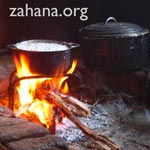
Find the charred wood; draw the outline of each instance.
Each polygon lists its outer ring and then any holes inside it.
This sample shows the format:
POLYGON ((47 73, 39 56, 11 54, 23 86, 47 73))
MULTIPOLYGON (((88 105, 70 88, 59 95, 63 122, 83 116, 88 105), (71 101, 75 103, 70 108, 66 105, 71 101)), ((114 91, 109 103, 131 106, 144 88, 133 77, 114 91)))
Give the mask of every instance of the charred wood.
POLYGON ((59 108, 68 118, 69 119, 80 129, 81 129, 84 134, 90 138, 93 142, 99 146, 99 149, 106 150, 118 150, 119 148, 119 146, 117 145, 112 141, 105 136, 100 134, 93 130, 89 128, 80 122, 77 117, 76 118, 73 114, 63 102, 62 98, 55 93, 53 92, 49 92, 49 95, 47 95, 47 99, 52 99, 54 104, 58 107, 59 107, 59 108))
POLYGON ((86 104, 78 100, 78 99, 71 96, 68 96, 60 93, 58 94, 64 101, 64 103, 70 107, 72 107, 77 110, 73 112, 77 112, 75 113, 80 116, 89 117, 91 113, 91 111, 86 105, 86 104))
MULTIPOLYGON (((89 117, 91 113, 91 109, 90 108, 89 109, 87 105, 76 98, 72 96, 65 95, 59 92, 54 92, 61 97, 62 101, 62 103, 63 103, 67 106, 70 111, 72 111, 72 113, 78 116, 87 117, 89 117)), ((49 91, 47 90, 41 90, 37 93, 40 93, 38 98, 41 99, 43 98, 46 99, 46 95, 47 95, 49 91)), ((49 99, 49 103, 53 103, 53 100, 51 99, 49 99)))

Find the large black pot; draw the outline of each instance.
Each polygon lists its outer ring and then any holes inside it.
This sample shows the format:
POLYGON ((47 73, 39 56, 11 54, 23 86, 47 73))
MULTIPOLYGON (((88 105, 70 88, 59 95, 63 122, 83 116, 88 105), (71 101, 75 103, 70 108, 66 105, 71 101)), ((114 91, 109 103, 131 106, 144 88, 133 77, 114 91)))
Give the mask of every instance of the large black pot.
POLYGON ((79 30, 83 40, 83 57, 85 58, 85 62, 86 66, 93 70, 117 71, 127 71, 136 70, 140 69, 144 67, 148 64, 148 41, 149 31, 135 24, 122 22, 116 22, 116 18, 111 17, 107 19, 105 23, 100 23, 94 24, 84 27, 79 30))
POLYGON ((13 50, 13 53, 17 61, 20 62, 20 56, 23 54, 27 60, 29 65, 29 68, 32 73, 43 75, 48 75, 52 76, 61 73, 66 73, 67 71, 71 66, 73 59, 72 52, 73 54, 72 50, 77 48, 78 46, 79 48, 79 44, 73 43, 62 42, 58 41, 48 40, 43 40, 39 39, 41 40, 28 40, 29 42, 36 43, 55 43, 65 45, 69 48, 68 49, 60 51, 43 51, 45 50, 37 51, 32 51, 20 49, 17 48, 17 44, 19 44, 19 43, 7 46, 13 50))

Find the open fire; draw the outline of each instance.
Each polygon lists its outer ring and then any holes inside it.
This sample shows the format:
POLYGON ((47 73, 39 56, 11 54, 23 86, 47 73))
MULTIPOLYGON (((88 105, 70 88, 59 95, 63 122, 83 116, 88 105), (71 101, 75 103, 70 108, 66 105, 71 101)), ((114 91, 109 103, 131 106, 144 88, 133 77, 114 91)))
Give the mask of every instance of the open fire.
MULTIPOLYGON (((50 128, 54 121, 53 122, 53 117, 55 113, 54 111, 55 107, 52 102, 47 102, 42 96, 42 92, 40 95, 40 88, 43 88, 48 91, 57 91, 63 94, 67 94, 69 91, 67 82, 65 82, 68 77, 64 76, 64 72, 60 67, 60 70, 56 70, 56 73, 59 72, 59 75, 55 77, 51 78, 41 78, 31 79, 21 80, 17 86, 18 99, 19 99, 15 104, 15 112, 16 116, 19 116, 23 114, 28 118, 32 118, 32 116, 36 116, 40 122, 48 128, 50 128)), ((18 78, 38 75, 33 73, 32 72, 29 68, 29 66, 28 59, 25 55, 21 54, 20 55, 20 61, 19 63, 15 56, 14 57, 14 58, 17 70, 17 74, 16 75, 18 78)), ((77 61, 75 59, 70 69, 67 72, 67 74, 72 74, 74 71, 77 65, 77 61)))
MULTIPOLYGON (((74 49, 78 45, 74 44, 67 43, 68 47, 66 51, 49 52, 47 53, 43 52, 31 51, 26 51, 26 49, 20 51, 20 49, 14 48, 14 59, 16 67, 16 71, 12 73, 10 78, 9 93, 9 107, 15 111, 15 116, 20 117, 26 117, 30 121, 42 124, 49 129, 50 133, 55 134, 56 130, 56 121, 61 122, 64 116, 71 121, 88 137, 100 148, 97 149, 113 150, 117 150, 120 148, 116 144, 105 136, 98 133, 82 123, 76 116, 85 117, 89 117, 91 114, 91 109, 84 103, 69 94, 69 90, 67 82, 67 78, 71 76, 76 76, 74 72, 77 65, 77 60, 72 60, 70 56, 70 47, 74 49), (52 72, 47 71, 47 68, 54 70, 56 71, 52 72), (48 55, 49 55, 48 59, 42 60, 48 55), (58 57, 62 61, 57 62, 58 57), (17 80, 12 78, 16 76, 17 80), (70 69, 67 68, 71 65, 70 69), (52 60, 49 64, 49 62, 52 58, 52 60), (37 53, 36 58, 34 57, 37 53), (40 62, 38 61, 40 57, 40 62), (54 54, 56 54, 54 58, 54 54), (57 68, 56 70, 53 68, 57 68)), ((36 45, 34 44, 33 40, 31 44, 36 45)), ((40 41, 36 41, 37 43, 40 41)), ((46 41, 51 42, 52 41, 46 41)))

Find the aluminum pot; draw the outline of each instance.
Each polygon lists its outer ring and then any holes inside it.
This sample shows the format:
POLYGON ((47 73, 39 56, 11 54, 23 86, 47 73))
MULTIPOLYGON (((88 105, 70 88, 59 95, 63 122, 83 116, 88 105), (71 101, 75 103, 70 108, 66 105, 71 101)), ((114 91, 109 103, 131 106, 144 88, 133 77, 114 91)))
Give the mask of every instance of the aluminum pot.
POLYGON ((149 31, 136 24, 123 22, 117 22, 115 18, 113 17, 109 17, 104 23, 100 23, 94 24, 84 27, 79 30, 81 36, 83 40, 82 44, 83 46, 83 57, 85 58, 85 62, 86 66, 93 70, 115 71, 125 71, 138 70, 144 67, 148 64, 148 43, 149 31))
POLYGON ((20 56, 23 54, 27 59, 29 66, 30 71, 33 73, 43 75, 53 76, 60 73, 66 73, 67 71, 71 66, 73 59, 73 51, 81 45, 75 43, 71 43, 59 41, 47 40, 40 39, 36 39, 34 40, 29 40, 25 42, 31 42, 32 44, 37 43, 54 43, 63 45, 67 46, 67 49, 65 50, 53 51, 46 51, 43 49, 40 51, 35 50, 33 51, 21 49, 17 48, 17 45, 26 41, 24 41, 14 44, 7 46, 13 50, 13 53, 19 63, 20 61, 20 56))

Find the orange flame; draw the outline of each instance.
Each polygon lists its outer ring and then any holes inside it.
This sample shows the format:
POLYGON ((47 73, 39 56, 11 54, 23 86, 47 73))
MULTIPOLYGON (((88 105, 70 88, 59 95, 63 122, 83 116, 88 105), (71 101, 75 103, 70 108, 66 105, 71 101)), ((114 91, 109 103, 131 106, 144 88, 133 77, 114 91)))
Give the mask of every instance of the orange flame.
MULTIPOLYGON (((27 117, 33 113, 36 115, 41 123, 46 125, 47 128, 49 128, 51 123, 51 120, 53 116, 53 104, 48 103, 46 100, 42 99, 43 100, 35 98, 35 93, 38 85, 39 85, 45 81, 49 81, 48 82, 51 88, 49 89, 52 90, 58 90, 62 92, 63 93, 68 93, 68 91, 69 91, 67 82, 65 82, 68 77, 67 76, 63 77, 63 73, 62 72, 62 77, 48 78, 43 78, 31 79, 21 80, 19 84, 16 88, 19 96, 20 104, 19 108, 15 108, 17 111, 28 105, 29 106, 27 110, 29 110, 24 112, 24 113, 27 117), (64 84, 63 88, 62 89, 63 82, 64 84)), ((16 66, 17 70, 17 74, 16 74, 18 78, 26 76, 31 76, 36 75, 38 74, 33 74, 29 68, 28 60, 26 56, 22 54, 19 55, 20 60, 18 60, 14 55, 14 59, 16 66)), ((72 74, 76 67, 78 61, 74 60, 72 65, 70 69, 68 70, 67 74, 72 74)))

